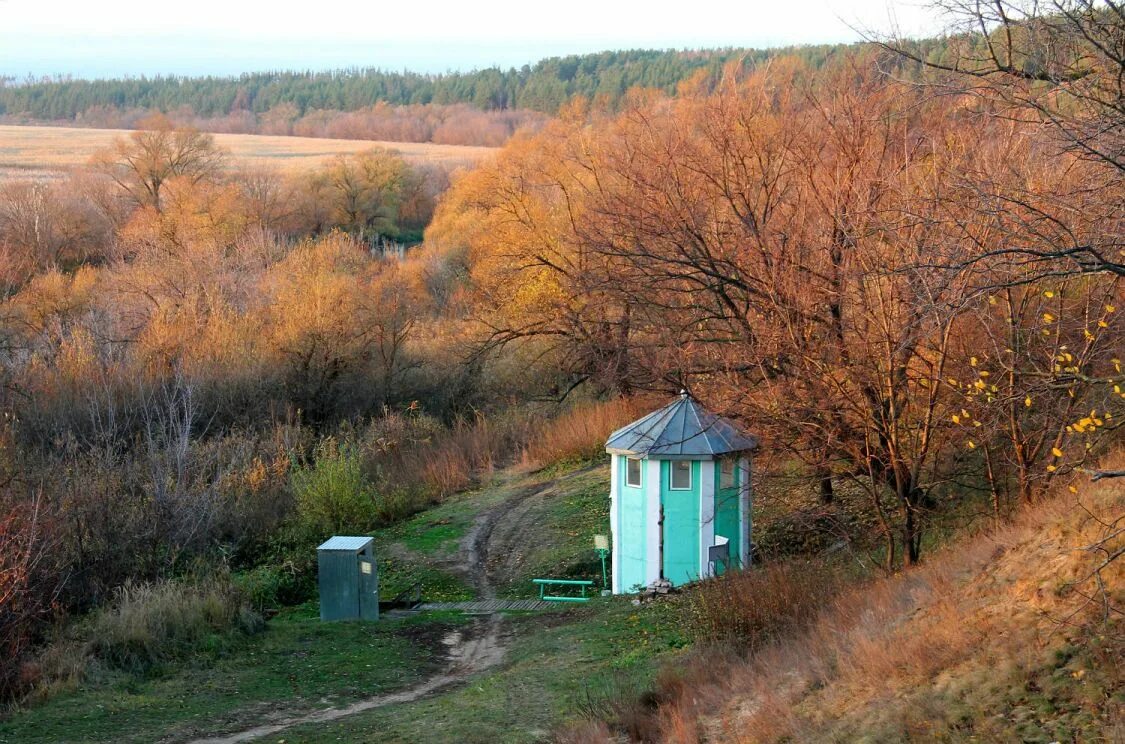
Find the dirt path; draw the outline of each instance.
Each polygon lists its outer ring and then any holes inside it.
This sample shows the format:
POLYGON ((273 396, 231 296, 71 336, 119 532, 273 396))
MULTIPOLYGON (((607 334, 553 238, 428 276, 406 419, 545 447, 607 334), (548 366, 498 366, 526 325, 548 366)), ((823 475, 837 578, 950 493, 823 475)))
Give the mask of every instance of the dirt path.
MULTIPOLYGON (((190 744, 236 744, 275 734, 294 726, 332 721, 383 706, 414 701, 500 663, 504 655, 503 614, 495 613, 475 620, 468 628, 450 633, 442 640, 448 649, 449 666, 441 672, 410 688, 361 700, 344 707, 294 714, 281 711, 260 725, 234 733, 193 740, 190 744)), ((519 489, 501 503, 478 516, 460 544, 454 569, 463 574, 483 600, 496 599, 496 583, 505 582, 518 563, 512 559, 520 534, 527 534, 525 528, 531 500, 544 497, 553 487, 539 483, 519 489)))

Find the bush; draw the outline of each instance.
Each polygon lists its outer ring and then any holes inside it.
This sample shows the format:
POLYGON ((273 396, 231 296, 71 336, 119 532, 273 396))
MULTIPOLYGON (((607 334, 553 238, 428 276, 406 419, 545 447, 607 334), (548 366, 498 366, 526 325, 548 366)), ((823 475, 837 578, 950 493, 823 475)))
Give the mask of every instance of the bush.
POLYGON ((371 529, 377 520, 377 510, 373 490, 365 475, 361 458, 353 448, 339 446, 329 437, 318 447, 314 464, 310 466, 299 466, 292 472, 292 484, 297 506, 298 523, 308 531, 325 535, 348 532, 360 532, 371 529))
POLYGON ((293 581, 293 571, 286 571, 282 566, 264 565, 234 576, 235 584, 244 594, 251 608, 260 613, 281 606, 293 581))
POLYGON ((539 428, 527 447, 527 457, 538 464, 545 465, 566 461, 584 461, 605 457, 604 447, 606 440, 612 432, 634 420, 644 406, 632 399, 620 398, 612 401, 583 404, 557 417, 539 428))
POLYGON ((730 641, 742 645, 757 646, 786 631, 807 623, 842 586, 844 577, 839 572, 820 561, 794 561, 730 572, 722 576, 703 581, 687 594, 687 618, 689 631, 700 641, 730 641))
POLYGON ((246 596, 227 579, 211 579, 193 584, 169 581, 149 583, 127 583, 116 590, 112 606, 95 614, 92 629, 92 651, 97 658, 112 667, 136 671, 146 670, 163 661, 185 657, 193 653, 218 650, 241 635, 257 632, 263 628, 262 618, 248 607, 246 596))

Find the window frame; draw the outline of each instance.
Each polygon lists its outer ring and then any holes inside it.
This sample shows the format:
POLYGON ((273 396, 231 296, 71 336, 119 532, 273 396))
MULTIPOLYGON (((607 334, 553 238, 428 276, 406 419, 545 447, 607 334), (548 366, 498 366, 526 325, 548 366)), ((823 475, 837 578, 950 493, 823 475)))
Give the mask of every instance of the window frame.
POLYGON ((693 490, 694 484, 694 470, 691 460, 671 460, 669 470, 669 491, 689 491, 693 490), (677 465, 683 463, 687 464, 686 470, 688 479, 687 486, 676 486, 675 476, 677 471, 677 465))
POLYGON ((640 458, 636 458, 625 456, 625 486, 633 488, 639 488, 643 487, 643 460, 640 458), (632 482, 630 478, 630 470, 633 463, 637 463, 637 482, 632 482))
POLYGON ((720 490, 733 488, 737 485, 736 474, 737 465, 736 458, 732 457, 725 457, 720 459, 720 467, 719 486, 720 490))

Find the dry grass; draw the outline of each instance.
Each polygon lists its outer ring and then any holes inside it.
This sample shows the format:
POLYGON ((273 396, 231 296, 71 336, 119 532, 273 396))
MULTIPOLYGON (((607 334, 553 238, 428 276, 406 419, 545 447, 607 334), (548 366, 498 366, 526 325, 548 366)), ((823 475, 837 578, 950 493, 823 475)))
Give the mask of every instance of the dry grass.
POLYGON ((249 610, 245 597, 228 581, 216 579, 192 584, 182 582, 128 583, 117 589, 112 606, 97 614, 92 630, 93 650, 98 658, 113 667, 142 670, 164 660, 185 656, 207 645, 214 646, 233 631, 252 632, 261 629, 261 619, 249 610))
MULTIPOLYGON (((650 714, 660 733, 651 740, 687 743, 700 742, 1004 741, 1113 740, 1125 731, 1116 721, 1125 720, 1125 648, 1120 609, 1125 598, 1125 567, 1121 558, 1101 573, 1106 595, 1099 592, 1091 571, 1105 556, 1089 549, 1125 520, 1125 489, 1120 481, 1078 484, 1079 494, 1062 493, 1022 514, 1018 520, 996 531, 966 539, 930 556, 925 566, 828 598, 803 629, 757 647, 748 655, 731 645, 712 646, 664 673, 652 693, 661 701, 650 714)), ((745 607, 753 597, 726 597, 726 602, 745 607)), ((1125 452, 1105 465, 1121 468, 1125 452)), ((1107 550, 1119 549, 1124 543, 1119 535, 1107 550)))
POLYGON ((803 626, 817 615, 818 610, 839 591, 845 581, 843 575, 823 562, 794 560, 743 571, 733 571, 724 576, 703 581, 687 595, 688 627, 697 640, 708 642, 723 641, 746 647, 760 647, 779 635, 803 626))
POLYGON ((612 432, 634 420, 645 410, 651 410, 651 401, 641 401, 637 399, 616 399, 609 401, 583 404, 547 422, 538 429, 527 447, 526 456, 529 461, 543 465, 566 461, 580 461, 603 457, 605 442, 612 432))
MULTIPOLYGON (((235 167, 265 167, 285 172, 311 169, 333 156, 381 147, 397 151, 408 163, 435 164, 450 168, 472 165, 494 152, 495 148, 424 143, 409 143, 232 134, 215 134, 216 144, 229 151, 235 167)), ((128 135, 129 131, 55 127, 0 125, 0 179, 48 177, 86 164, 94 152, 111 144, 115 138, 128 135)))

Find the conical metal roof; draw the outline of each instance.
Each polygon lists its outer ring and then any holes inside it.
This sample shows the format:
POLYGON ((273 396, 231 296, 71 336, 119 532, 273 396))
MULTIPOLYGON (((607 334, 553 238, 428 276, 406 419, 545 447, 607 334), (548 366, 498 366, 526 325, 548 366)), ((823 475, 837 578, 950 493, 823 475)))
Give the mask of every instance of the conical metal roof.
POLYGON ((688 393, 682 392, 680 397, 668 405, 614 432, 606 442, 606 451, 613 454, 671 459, 708 459, 731 453, 753 450, 757 445, 757 439, 741 430, 732 422, 708 411, 688 393))

